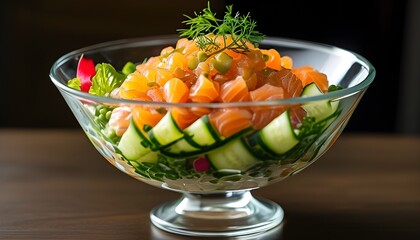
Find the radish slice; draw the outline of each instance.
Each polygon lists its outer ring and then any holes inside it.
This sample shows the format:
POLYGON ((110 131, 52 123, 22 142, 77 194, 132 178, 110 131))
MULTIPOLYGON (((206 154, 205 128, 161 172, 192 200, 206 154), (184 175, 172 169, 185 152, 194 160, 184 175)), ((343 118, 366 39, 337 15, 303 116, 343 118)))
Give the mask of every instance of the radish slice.
POLYGON ((84 92, 89 92, 89 90, 92 84, 92 78, 96 73, 95 66, 93 60, 91 59, 84 58, 83 54, 78 63, 77 71, 76 76, 80 79, 81 83, 80 89, 84 92))

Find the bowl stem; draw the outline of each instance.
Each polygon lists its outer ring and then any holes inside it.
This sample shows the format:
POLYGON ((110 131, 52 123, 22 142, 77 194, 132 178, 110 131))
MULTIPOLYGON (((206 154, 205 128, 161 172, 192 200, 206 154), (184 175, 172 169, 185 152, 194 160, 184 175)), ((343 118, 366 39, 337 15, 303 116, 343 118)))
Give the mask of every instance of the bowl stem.
POLYGON ((266 231, 280 224, 284 216, 282 208, 277 204, 267 200, 257 199, 253 197, 249 190, 212 194, 184 193, 182 197, 175 201, 165 203, 153 209, 150 214, 151 221, 154 225, 163 230, 173 233, 190 236, 198 236, 205 237, 214 236, 227 237, 254 234, 266 231))

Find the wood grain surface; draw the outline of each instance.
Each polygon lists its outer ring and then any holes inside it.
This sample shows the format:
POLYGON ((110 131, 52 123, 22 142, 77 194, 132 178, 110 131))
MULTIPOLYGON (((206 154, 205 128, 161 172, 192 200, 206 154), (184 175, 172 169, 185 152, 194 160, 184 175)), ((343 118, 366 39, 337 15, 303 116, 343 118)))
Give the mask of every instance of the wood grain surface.
MULTIPOLYGON (((192 239, 167 233, 157 229, 150 223, 149 212, 153 207, 166 201, 178 198, 180 194, 146 185, 124 174, 110 164, 95 150, 81 131, 73 130, 33 130, 3 129, 0 133, 0 239, 192 239)), ((285 219, 280 226, 253 239, 420 239, 420 138, 388 135, 348 135, 344 134, 322 158, 300 173, 281 182, 253 191, 253 196, 273 200, 282 206, 285 212, 285 219)))

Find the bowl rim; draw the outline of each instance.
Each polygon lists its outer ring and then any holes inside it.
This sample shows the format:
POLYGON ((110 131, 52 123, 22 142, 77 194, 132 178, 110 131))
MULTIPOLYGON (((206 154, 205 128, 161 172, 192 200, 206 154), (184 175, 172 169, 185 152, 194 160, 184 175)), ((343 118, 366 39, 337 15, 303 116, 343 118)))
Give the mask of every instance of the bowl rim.
POLYGON ((345 55, 352 58, 368 71, 367 76, 354 86, 316 96, 304 97, 297 97, 279 100, 261 101, 234 102, 224 103, 219 102, 215 103, 173 103, 133 100, 107 97, 94 95, 71 88, 61 82, 54 71, 69 59, 78 55, 98 52, 102 50, 109 50, 121 48, 122 46, 126 47, 153 46, 159 44, 159 42, 167 44, 168 41, 174 41, 180 38, 176 35, 158 35, 154 36, 131 38, 127 38, 99 43, 84 47, 70 52, 62 56, 55 61, 50 69, 49 75, 51 80, 59 89, 79 99, 102 103, 126 105, 138 104, 151 106, 168 107, 184 107, 188 108, 193 107, 223 108, 234 107, 261 106, 289 105, 302 104, 306 102, 317 101, 332 99, 339 99, 356 94, 361 91, 366 90, 374 80, 376 73, 374 66, 365 58, 359 54, 342 48, 327 44, 298 39, 280 37, 266 36, 260 44, 272 44, 281 42, 282 46, 289 47, 295 47, 310 49, 315 49, 322 52, 333 52, 339 55, 345 55))

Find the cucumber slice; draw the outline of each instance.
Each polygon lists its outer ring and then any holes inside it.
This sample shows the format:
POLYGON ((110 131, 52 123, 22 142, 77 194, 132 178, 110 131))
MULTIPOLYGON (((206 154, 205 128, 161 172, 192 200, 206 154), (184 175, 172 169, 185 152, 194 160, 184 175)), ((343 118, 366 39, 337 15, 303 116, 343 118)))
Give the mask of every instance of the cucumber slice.
POLYGON ((133 121, 130 121, 129 127, 123 135, 117 147, 121 152, 126 159, 131 161, 136 160, 151 152, 151 149, 147 146, 150 146, 150 143, 147 138, 143 134, 136 126, 133 121))
POLYGON ((136 160, 134 161, 138 163, 144 162, 155 163, 156 163, 158 159, 159 153, 158 155, 158 151, 150 151, 150 152, 136 160))
POLYGON ((285 153, 291 149, 296 145, 297 145, 299 141, 295 133, 290 120, 290 115, 288 109, 279 116, 273 120, 266 126, 258 132, 260 140, 259 142, 263 148, 267 148, 277 155, 280 155, 285 153))
POLYGON ((183 158, 201 155, 216 147, 222 141, 222 137, 218 135, 216 131, 211 124, 209 120, 207 115, 205 115, 197 120, 192 124, 184 130, 184 137, 174 143, 169 145, 166 147, 161 149, 162 153, 170 157, 183 158))
MULTIPOLYGON (((307 113, 309 117, 314 117, 317 122, 321 121, 329 117, 330 116, 337 110, 339 102, 338 101, 324 100, 320 100, 322 101, 317 101, 305 104, 302 105, 302 107, 307 113)), ((315 96, 324 94, 318 87, 315 83, 311 83, 304 87, 301 95, 302 97, 311 96, 315 96)))
POLYGON ((189 157, 201 152, 200 149, 195 146, 194 146, 184 138, 182 138, 174 143, 161 149, 161 152, 165 155, 170 156, 168 157, 182 158, 189 157))
POLYGON ((170 111, 168 111, 164 117, 159 121, 157 125, 152 128, 148 133, 150 139, 157 147, 158 148, 169 145, 170 144, 182 138, 184 135, 183 131, 180 129, 174 120, 170 111))
POLYGON ((213 166, 217 169, 230 169, 243 170, 255 163, 259 161, 250 151, 250 150, 245 143, 242 138, 238 137, 238 138, 233 139, 225 144, 207 153, 207 157, 213 166))
POLYGON ((204 115, 184 130, 184 133, 188 135, 189 136, 185 139, 193 145, 197 146, 198 147, 203 147, 210 146, 217 142, 221 140, 221 137, 213 127, 210 122, 207 115, 204 115))

